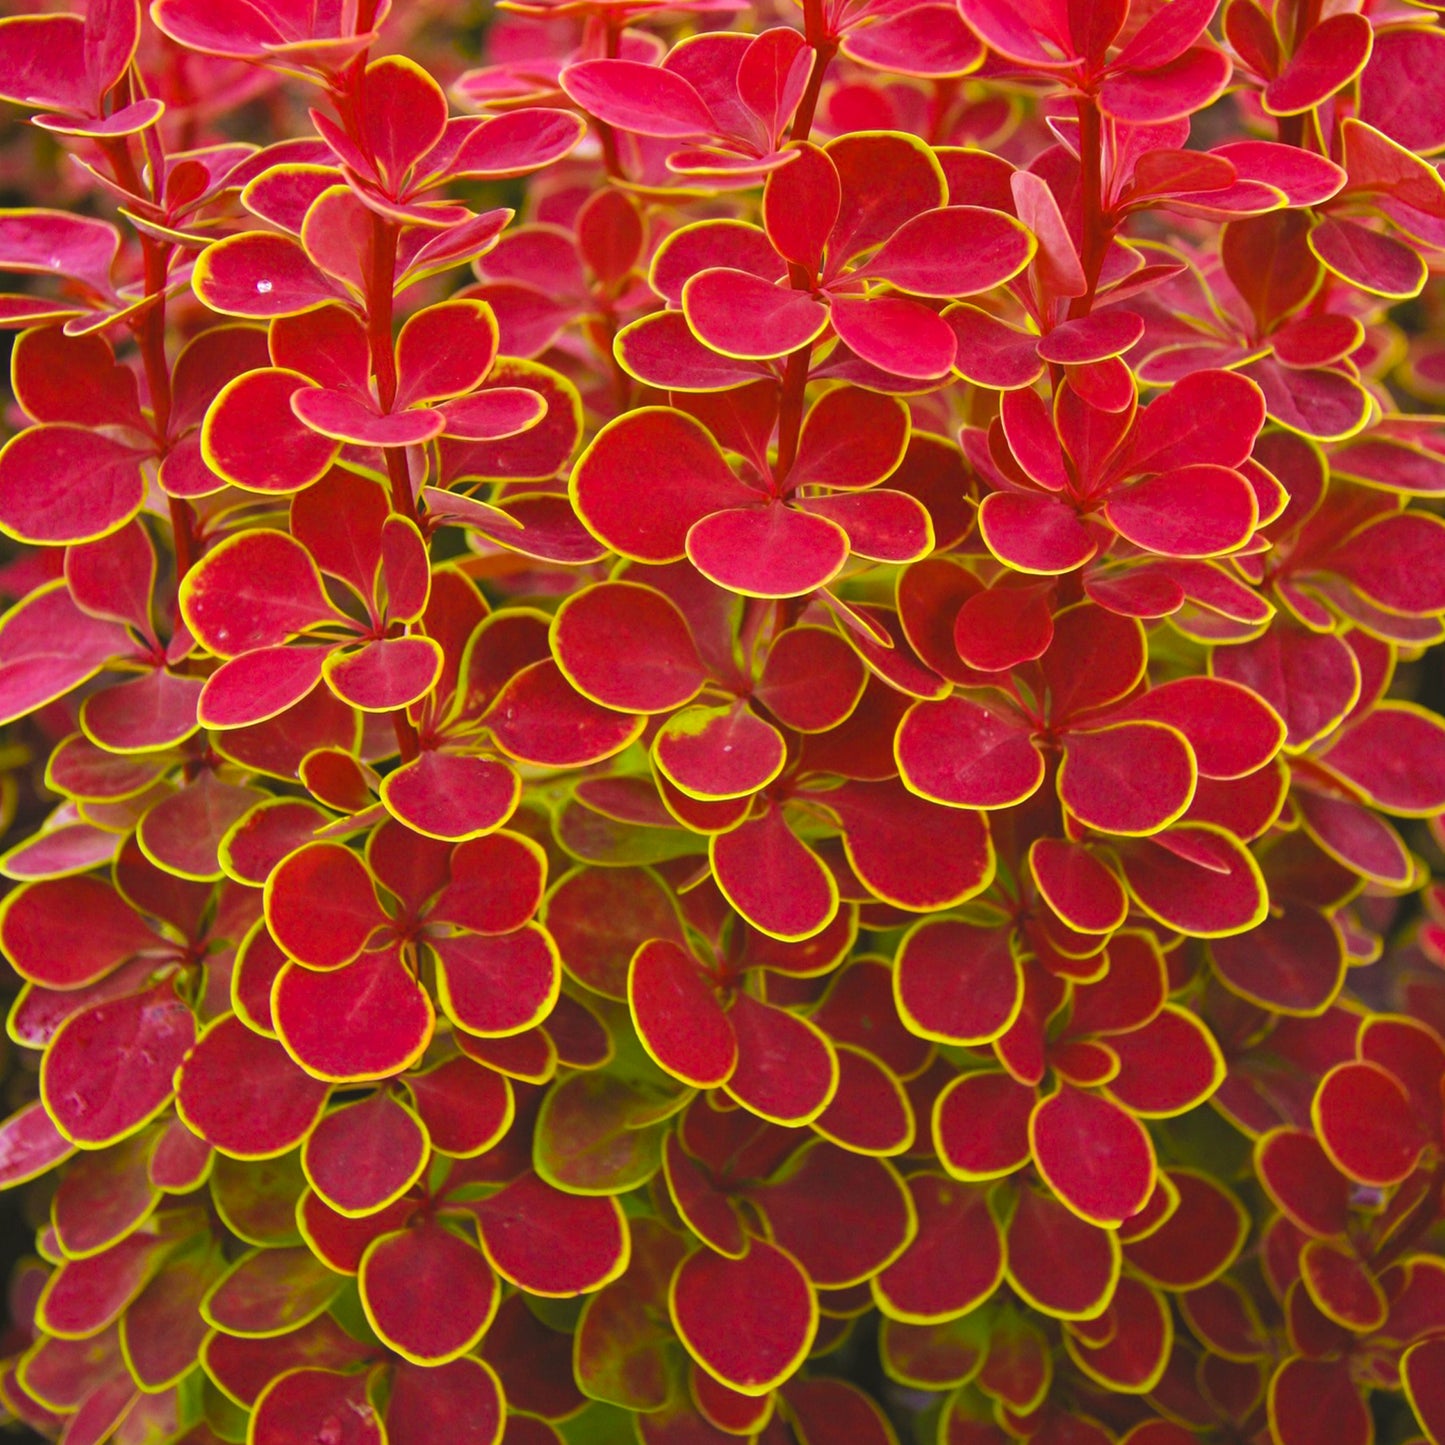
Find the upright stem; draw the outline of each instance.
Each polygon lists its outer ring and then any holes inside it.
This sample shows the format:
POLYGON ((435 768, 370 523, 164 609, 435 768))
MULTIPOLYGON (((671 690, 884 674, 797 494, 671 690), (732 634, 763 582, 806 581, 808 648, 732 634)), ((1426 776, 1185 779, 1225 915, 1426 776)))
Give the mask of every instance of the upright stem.
POLYGON ((1372 1268, 1377 1275, 1413 1247, 1423 1235, 1441 1219, 1442 1194, 1445 1190, 1445 1161, 1434 1166, 1425 1192, 1385 1247, 1371 1258, 1372 1268))
POLYGON ((406 708, 396 710, 391 714, 394 732, 397 742, 402 763, 409 762, 420 755, 419 735, 416 728, 407 715, 406 708))
POLYGON ((806 88, 794 118, 790 132, 790 140, 807 141, 815 119, 816 109, 826 72, 839 46, 838 38, 828 33, 823 0, 804 0, 805 36, 814 53, 813 62, 806 88))
POLYGON ((1297 51, 1306 37, 1319 23, 1323 8, 1323 0, 1296 0, 1294 32, 1292 38, 1292 50, 1297 51))
MULTIPOLYGON (((389 412, 395 400, 398 384, 393 335, 394 305, 394 281, 399 232, 397 224, 378 213, 373 216, 372 263, 368 284, 367 313, 369 350, 372 370, 376 380, 378 402, 382 413, 389 412)), ((388 473, 392 506, 397 513, 420 525, 404 447, 385 447, 384 452, 388 473)))
POLYGON ((373 214, 372 263, 368 286, 367 310, 370 359, 378 390, 378 400, 383 411, 389 411, 395 399, 397 384, 393 335, 394 299, 394 280, 398 241, 398 228, 394 222, 379 214, 373 214))
MULTIPOLYGON (((160 457, 164 456, 170 442, 169 431, 173 401, 171 373, 165 345, 166 323, 166 287, 171 246, 143 234, 139 237, 142 253, 145 291, 151 302, 138 313, 131 326, 141 357, 152 409, 153 427, 160 457)), ((177 588, 194 564, 198 550, 193 507, 184 498, 169 497, 168 504, 175 558, 177 588)), ((105 152, 116 180, 140 200, 154 200, 154 184, 149 190, 144 186, 130 151, 128 141, 119 138, 106 143, 105 152)))
POLYGON ((1075 298, 1070 309, 1070 317, 1087 316, 1091 311, 1110 237, 1109 228, 1104 221, 1102 191, 1102 127, 1096 97, 1089 95, 1079 97, 1077 104, 1080 129, 1081 197, 1081 259, 1087 288, 1083 296, 1075 298))
POLYGON ((777 457, 774 467, 774 486, 780 487, 796 459, 812 346, 809 342, 789 355, 785 365, 779 411, 779 436, 777 457))
MULTIPOLYGON (((1290 54, 1297 53, 1311 31, 1319 25, 1323 7, 1323 0, 1295 0, 1293 30, 1288 39, 1290 54)), ((1277 122, 1277 135, 1280 143, 1299 148, 1304 146, 1307 135, 1310 111, 1280 117, 1277 122)), ((1282 20, 1280 29, 1283 35, 1284 27, 1282 20)))

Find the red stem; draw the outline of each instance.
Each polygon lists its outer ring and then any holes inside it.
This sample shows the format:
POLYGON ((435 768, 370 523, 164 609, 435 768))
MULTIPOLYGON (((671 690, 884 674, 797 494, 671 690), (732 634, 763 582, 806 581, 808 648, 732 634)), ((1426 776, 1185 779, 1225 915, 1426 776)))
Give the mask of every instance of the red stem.
MULTIPOLYGON (((394 280, 399 227, 387 218, 375 213, 373 217, 372 264, 368 282, 367 313, 369 350, 372 370, 376 380, 379 406, 384 413, 390 411, 396 397, 397 379, 393 333, 394 305, 394 280)), ((420 520, 413 492, 404 448, 387 446, 384 450, 387 465, 393 510, 420 526, 420 520)))
POLYGON ((805 92, 794 119, 789 138, 796 141, 807 141, 814 122, 817 104, 826 72, 838 48, 837 41, 827 41, 814 45, 814 61, 805 92))
MULTIPOLYGON (((374 213, 371 267, 367 282, 367 325, 370 360, 382 411, 388 411, 396 398, 397 380, 393 334, 395 269, 400 227, 383 216, 374 213)), ((404 447, 383 448, 388 471, 392 508, 421 526, 413 491, 404 447)), ((368 56, 364 52, 349 66, 331 98, 350 136, 367 149, 356 133, 354 121, 368 56)), ((419 757, 421 740, 404 707, 390 714, 402 763, 419 757)), ((358 10, 357 34, 371 29, 376 0, 362 0, 358 10)))
POLYGON ((810 342, 789 355, 785 364, 779 413, 779 436, 777 456, 773 472, 775 494, 779 491, 796 458, 812 346, 810 342))
POLYGON ((839 40, 828 32, 822 0, 804 0, 805 36, 814 53, 813 63, 805 91, 791 126, 790 139, 796 142, 806 141, 811 131, 822 86, 827 70, 838 49, 839 40))
POLYGON ((1092 308, 1104 259, 1111 236, 1111 228, 1104 219, 1102 191, 1102 125, 1097 103, 1092 95, 1078 97, 1077 105, 1080 128, 1081 196, 1081 259, 1087 287, 1084 295, 1074 299, 1069 312, 1071 317, 1087 316, 1092 308))
POLYGON ((1371 1266, 1377 1276, 1404 1254, 1441 1218, 1442 1195, 1445 1191, 1445 1160, 1435 1165, 1426 1191, 1385 1247, 1371 1258, 1371 1266))
POLYGON ((391 713, 394 732, 398 746, 401 760, 404 764, 418 757, 420 752, 420 744, 418 731, 403 708, 391 713))
MULTIPOLYGON (((170 444, 169 430, 173 401, 170 369, 165 344, 166 322, 166 284, 171 246, 143 234, 138 237, 142 251, 145 292, 153 300, 136 314, 131 328, 140 353, 152 406, 153 426, 159 449, 158 458, 163 458, 170 444)), ((175 558, 177 588, 194 564, 199 549, 193 508, 185 499, 169 497, 168 504, 175 558)), ((106 143, 105 151, 116 180, 139 199, 154 202, 155 197, 142 183, 126 140, 119 139, 106 143)))
POLYGON ((1296 0, 1294 33, 1292 39, 1292 50, 1297 51, 1307 35, 1319 24, 1323 8, 1323 0, 1296 0))

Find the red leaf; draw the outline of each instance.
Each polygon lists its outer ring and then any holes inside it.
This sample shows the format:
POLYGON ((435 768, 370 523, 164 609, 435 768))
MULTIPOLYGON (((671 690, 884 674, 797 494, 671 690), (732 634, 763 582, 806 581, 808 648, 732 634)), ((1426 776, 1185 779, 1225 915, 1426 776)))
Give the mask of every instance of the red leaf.
POLYGON ((416 831, 437 839, 460 840, 481 836, 504 824, 513 813, 520 795, 520 780, 507 765, 493 759, 429 750, 388 774, 381 784, 381 798, 394 817, 416 831))
POLYGON ((1259 517, 1254 492, 1241 474, 1224 467, 1198 465, 1169 470, 1125 488, 1107 501, 1105 515, 1123 537, 1145 550, 1176 557, 1209 557, 1235 550, 1247 541, 1259 517))
POLYGON ((495 1276, 478 1249, 435 1221, 426 1221, 372 1241, 361 1261, 360 1275, 361 1300, 370 1323, 385 1343, 412 1364, 439 1366, 468 1353, 479 1341, 496 1311, 500 1291, 495 1276), (446 1299, 446 1308, 437 1308, 437 1300, 446 1299))
POLYGON ((725 1086, 729 1095, 759 1117, 794 1127, 811 1121, 825 1109, 837 1087, 837 1061, 831 1045, 815 1026, 797 1016, 738 993, 727 1017, 737 1042, 737 1064, 725 1086))
POLYGON ((640 408, 605 426, 575 465, 570 486, 572 500, 588 529, 620 554, 651 563, 681 560, 688 531, 697 520, 719 509, 744 504, 754 495, 734 476, 709 434, 694 419, 663 408, 640 408))
POLYGON ((699 273, 686 283, 682 295, 683 313, 693 332, 705 345, 727 357, 748 360, 766 359, 785 355, 816 340, 828 323, 829 309, 807 293, 740 269, 714 268, 699 273))
POLYGON ((1264 402, 1256 386, 1234 372, 1207 370, 1189 373, 1139 414, 1132 433, 1126 462, 1130 473, 1159 472, 1204 464, 1233 469, 1248 457, 1265 417, 1264 402))
POLYGON ((398 1364, 392 1374, 391 1394, 386 1411, 386 1437, 390 1445, 429 1445, 442 1439, 460 1445, 497 1445, 506 1412, 501 1388, 493 1371, 484 1362, 464 1356, 441 1366, 421 1367, 407 1363, 398 1364))
POLYGON ((688 702, 704 684, 707 676, 685 618, 668 596, 628 580, 600 583, 568 598, 559 610, 552 628, 552 642, 559 664, 577 689, 602 705, 637 712, 667 712, 688 702))
POLYGON ((396 1201, 412 1187, 430 1159, 430 1140, 417 1118, 385 1091, 377 1091, 368 1099, 333 1110, 312 1131, 303 1146, 302 1161, 309 1182, 322 1200, 337 1212, 351 1217, 373 1215, 396 1201))
POLYGON ((608 124, 645 135, 672 138, 686 138, 709 134, 714 128, 713 118, 701 95, 687 80, 667 69, 630 60, 612 59, 587 61, 567 67, 561 81, 568 96, 584 110, 608 124))
POLYGON ((370 63, 365 70, 366 113, 359 120, 360 138, 383 183, 395 194, 409 171, 438 143, 446 127, 447 107, 443 91, 421 67, 401 56, 390 56, 370 63))
POLYGON ((938 1041, 970 1045, 988 1043, 1001 1036, 1016 1020, 1023 1001, 1023 976, 1012 952, 1008 929, 975 926, 959 921, 941 920, 921 923, 904 937, 893 976, 898 1010, 913 1032, 938 1041))
POLYGON ((367 1396, 365 1374, 341 1375, 325 1369, 293 1368, 270 1383, 257 1402, 252 1430, 258 1442, 264 1441, 266 1445, 301 1445, 332 1428, 338 1445, 384 1445, 382 1426, 367 1396))
POLYGON ((1002 321, 979 308, 964 304, 946 310, 943 318, 953 329, 957 343, 955 369, 968 381, 997 390, 1012 390, 1030 387, 1042 373, 1044 365, 1038 354, 1038 337, 1002 321))
POLYGON ((763 814, 709 840, 709 855, 718 885, 731 904, 754 926, 776 938, 799 941, 822 931, 838 910, 838 885, 814 853, 790 831, 778 806, 769 806, 763 814))
POLYGON ((114 1142, 155 1115, 171 1098, 175 1072, 196 1039, 196 1023, 190 1009, 177 997, 173 980, 166 979, 147 991, 100 1003, 68 1019, 56 1033, 44 1055, 41 1071, 41 1094, 56 1126, 72 1141, 92 1148, 114 1142))
POLYGON ((393 405, 396 410, 427 405, 474 391, 485 378, 497 353, 497 326, 490 308, 478 301, 451 300, 428 307, 410 316, 399 333, 396 345, 398 389, 393 405))
POLYGON ((657 733, 651 754, 657 767, 667 780, 687 794, 704 800, 746 797, 761 790, 779 774, 785 761, 786 745, 781 734, 741 702, 723 707, 689 707, 673 715, 657 733))
POLYGON ((844 828, 844 846, 851 865, 876 896, 895 905, 919 912, 954 906, 986 888, 994 873, 994 858, 986 822, 979 814, 935 806, 891 782, 852 782, 821 796, 826 806, 838 816, 844 828))
POLYGON ((763 1395, 787 1378, 799 1367, 812 1343, 818 1324, 817 1308, 805 1275, 790 1255, 773 1245, 754 1237, 742 1259, 728 1259, 703 1249, 692 1254, 676 1269, 669 1291, 669 1309, 675 1328, 692 1357, 720 1382, 746 1395, 763 1395))
POLYGON ((10 893, 0 907, 0 943, 8 960, 24 979, 55 989, 72 990, 100 980, 126 960, 139 954, 165 952, 164 944, 120 894, 98 878, 83 876, 40 881, 10 893))
MULTIPOLYGON (((1250 1218, 1237 1198, 1224 1186, 1203 1173, 1175 1169, 1167 1176, 1177 1192, 1177 1205, 1162 1223, 1127 1241, 1125 1252, 1131 1267, 1155 1284, 1168 1289, 1197 1289, 1219 1276, 1236 1259, 1249 1233, 1250 1218)), ((1123 1232, 1128 1233, 1136 1227, 1130 1223, 1123 1232)), ((1144 1213, 1149 1214, 1153 1200, 1144 1213)))
POLYGON ((710 1088, 726 1082, 737 1064, 738 1049, 731 1025, 698 963, 678 945, 660 939, 644 943, 633 957, 628 974, 628 1000, 639 1037, 650 1054, 665 1070, 694 1087, 710 1088))
MULTIPOLYGON (((448 169, 449 175, 501 179, 522 175, 540 168, 566 155, 577 145, 585 131, 579 117, 567 111, 540 107, 528 107, 516 111, 490 116, 469 132, 448 169)), ((493 212, 496 217, 505 213, 493 212)))
POLYGON ((797 597, 823 586, 841 570, 848 557, 848 536, 833 522, 776 502, 764 506, 717 511, 693 524, 686 536, 686 554, 706 577, 731 591, 759 597, 797 597))
POLYGON ((1036 1165, 1047 1182, 1067 1205, 1091 1222, 1111 1228, 1142 1209, 1155 1185, 1154 1151, 1148 1135, 1137 1121, 1104 1098, 1065 1085, 1035 1108, 1029 1122, 1029 1133, 1036 1165))
POLYGON ((1004 0, 964 0, 960 7, 964 19, 988 46, 1002 55, 1030 66, 1049 67, 1060 65, 1075 54, 1072 38, 1067 34, 1067 23, 1058 9, 1039 3, 1016 5, 1004 0))
POLYGON ((1315 1306, 1331 1320, 1359 1333, 1374 1332, 1385 1323, 1388 1307, 1384 1292, 1368 1267, 1347 1247, 1323 1240, 1310 1240, 1300 1254, 1301 1277, 1315 1306))
POLYGON ((1376 705, 1363 719, 1351 725, 1321 757, 1323 765, 1362 789, 1373 805, 1391 813, 1413 816, 1433 815, 1445 807, 1445 725, 1437 716, 1411 704, 1386 702, 1376 705))
POLYGON ((1035 1091, 1003 1073, 990 1070, 966 1073, 954 1080, 937 1099, 933 1129, 940 1158, 951 1174, 969 1181, 997 1178, 1012 1173, 1029 1161, 1029 1120, 1035 1105, 1035 1091))
POLYGON ((624 1213, 615 1199, 561 1192, 530 1171, 472 1207, 477 1217, 484 1251, 497 1272, 532 1295, 567 1297, 599 1289, 625 1272, 630 1256, 630 1237, 624 1213))
POLYGON ((1351 1178, 1367 1185, 1388 1186, 1405 1179, 1412 1171, 1425 1144, 1423 1121, 1417 1118, 1405 1089, 1385 1068, 1370 1062, 1351 1062, 1336 1066, 1322 1079, 1311 1110, 1318 1136, 1333 1163, 1351 1178))
POLYGON ((1442 532, 1438 519, 1427 513, 1413 511, 1387 514, 1354 533, 1332 558, 1333 567, 1374 604, 1387 610, 1415 616, 1434 615, 1445 602, 1445 583, 1437 560, 1442 532))
POLYGON ((1360 77, 1359 118, 1409 150, 1425 155, 1438 151, 1445 142, 1436 100, 1441 93, 1441 63, 1445 56, 1432 28, 1407 27, 1376 34, 1369 61, 1360 77))
POLYGON ((841 48, 849 58, 874 69, 929 78, 950 78, 967 74, 978 66, 985 52, 974 34, 967 28, 955 7, 941 4, 921 4, 892 15, 882 15, 866 26, 847 32, 841 48))
POLYGON ((864 489, 888 478, 898 467, 906 451, 910 430, 907 409, 895 398, 843 385, 827 392, 808 410, 799 439, 797 456, 786 478, 791 490, 810 484, 843 489, 864 489))
POLYGON ((206 679, 197 703, 197 718, 202 725, 216 729, 247 728, 270 721, 309 698, 320 680, 329 651, 323 646, 282 646, 255 649, 224 663, 206 679))
POLYGON ((912 1107, 900 1082, 886 1066, 864 1050, 847 1044, 835 1044, 839 1083, 832 1099, 813 1125, 818 1133, 855 1152, 892 1156, 909 1148, 917 1132, 912 1107))
POLYGON ((1402 1361, 1402 1381, 1417 1418, 1431 1441, 1436 1442, 1445 1437, 1445 1357, 1445 1342, 1438 1339, 1416 1343, 1407 1350, 1402 1361))
POLYGON ((764 123, 768 137, 779 136, 801 100, 812 65, 812 57, 798 32, 786 25, 762 31, 744 51, 736 73, 737 94, 744 105, 764 123))
POLYGON ((770 173, 764 188, 762 214, 768 237, 779 256, 804 268, 812 278, 822 270, 824 249, 841 207, 841 189, 837 170, 824 152, 805 142, 790 163, 770 173))
POLYGON ((332 651, 323 665, 323 675, 333 691, 345 702, 364 711, 377 712, 394 711, 416 702, 431 690, 440 675, 443 663, 441 649, 433 639, 421 636, 379 638, 366 643, 357 651, 332 651))
POLYGON ((69 692, 101 668, 110 657, 130 651, 130 642, 124 630, 115 623, 91 617, 77 608, 63 580, 58 579, 31 592, 8 610, 0 621, 0 720, 12 721, 69 692))
POLYGON ((1333 731, 1349 711, 1358 697, 1359 669, 1351 650, 1334 634, 1317 635, 1299 627, 1280 624, 1272 627, 1259 640, 1216 650, 1210 661, 1214 674, 1248 688, 1277 712, 1286 723, 1288 747, 1299 750, 1333 731))
POLYGON ((437 984, 440 1002, 449 1017, 461 1027, 481 1036, 503 1036, 518 1033, 544 1020, 554 1004, 560 984, 560 970, 555 948, 548 934, 539 925, 529 924, 512 932, 493 936, 463 933, 450 937, 433 937, 429 941, 438 959, 437 984))
POLYGON ((340 288, 314 265, 300 244, 289 236, 249 231, 214 243, 197 260, 193 280, 196 293, 211 309, 226 315, 255 318, 285 317, 307 312, 342 298, 340 288))
POLYGON ((912 1175, 907 1182, 918 1218, 918 1232, 902 1254, 879 1274, 873 1289, 891 1317, 919 1324, 958 1318, 986 1300, 1002 1281, 1004 1270, 1003 1242, 997 1222, 991 1217, 985 1192, 928 1173, 912 1175))
POLYGON ((1017 1204, 1007 1231, 1007 1278, 1027 1303, 1068 1320, 1095 1318, 1106 1308, 1119 1279, 1121 1258, 1117 1232, 1091 1225, 1051 1195, 1026 1187, 1017 1190, 1017 1204))
POLYGON ((1160 723, 1125 722, 1093 732, 1071 731, 1064 740, 1064 757, 1058 775, 1059 798, 1083 825, 1107 833, 1133 835, 1156 833, 1182 817, 1193 796, 1197 774, 1193 753, 1180 731, 1160 723))
POLYGON ((800 732, 825 732, 841 723, 859 702, 867 676, 857 653, 835 633, 812 624, 788 628, 772 644, 753 693, 785 726, 800 732))
POLYGON ((450 881, 429 909, 429 918, 475 932, 493 934, 510 933, 527 923, 540 903, 545 882, 546 858, 535 843, 515 833, 500 833, 462 843, 450 851, 450 881))
POLYGON ((1262 105, 1272 115, 1287 116, 1313 109, 1350 82, 1362 71, 1371 55, 1373 32, 1367 20, 1361 15, 1340 14, 1329 17, 1311 28, 1281 73, 1270 81, 1263 94, 1262 105))
POLYGON ((278 1034, 295 1061, 316 1077, 337 1082, 354 1082, 384 1077, 407 1067, 420 1057, 431 1038, 435 1020, 431 1001, 393 950, 368 953, 341 968, 321 973, 289 963, 273 987, 272 1007, 278 1034))
POLYGON ((1140 1118, 1167 1117, 1192 1109, 1209 1097, 1223 1080, 1226 1071, 1223 1058, 1207 1026, 1192 1015, 1168 1005, 1141 1028, 1109 1037, 1109 1047, 1119 1059, 1119 1073, 1106 1085, 1108 1095, 1140 1118))
POLYGON ((903 780, 920 795, 955 807, 1004 808, 1021 802, 1036 791, 1044 778, 1044 760, 1033 745, 1027 725, 959 695, 939 701, 920 701, 911 708, 899 728, 895 748, 903 780))
POLYGON ((1115 874, 1082 846, 1057 839, 1041 838, 1030 845, 1029 862, 1034 880, 1046 902, 1070 927, 1085 933, 1108 933, 1120 926, 1127 915, 1128 900, 1115 874))
POLYGON ((313 968, 335 969, 358 957, 374 930, 386 921, 375 894, 371 877, 360 857, 339 843, 311 843, 288 856, 272 873, 266 886, 266 914, 272 936, 288 954, 313 968))
POLYGON ((1137 1279, 1123 1277, 1100 1323, 1112 1336, 1097 1344, 1083 1328, 1065 1332, 1065 1342, 1071 1357, 1090 1378, 1110 1389, 1122 1392, 1141 1392, 1160 1381, 1173 1347, 1173 1319, 1168 1304, 1153 1290, 1137 1279))
POLYGON ((106 749, 121 752, 150 751, 174 746, 193 734, 198 726, 197 712, 203 684, 201 679, 182 676, 156 668, 127 683, 117 684, 90 695, 82 706, 81 720, 84 730, 106 749))
POLYGON ((1297 1227, 1320 1238, 1344 1234, 1348 1224, 1351 1195, 1350 1180, 1335 1167, 1314 1135, 1300 1129, 1280 1128, 1267 1133, 1256 1145, 1255 1164, 1258 1177, 1275 1203, 1297 1227))
POLYGON ((53 424, 23 430, 0 449, 0 528, 17 540, 41 544, 81 542, 101 536, 125 524, 136 514, 143 500, 145 483, 139 467, 149 450, 81 426, 53 424))
POLYGON ((1337 926, 1318 909, 1285 900, 1277 914, 1266 918, 1255 929, 1231 938, 1216 940, 1209 949, 1217 972, 1230 989, 1272 1011, 1309 1015, 1321 1014, 1333 1002, 1344 982, 1347 965, 1345 941, 1337 926))
POLYGON ((1199 45, 1185 51, 1175 59, 1160 67, 1115 74, 1105 81, 1099 91, 1100 108, 1117 120, 1134 125, 1150 125, 1190 115, 1206 107, 1220 95, 1228 84, 1232 68, 1228 57, 1211 45, 1199 45))
POLYGON ((1270 1381, 1268 1399, 1272 1432, 1282 1445, 1311 1445, 1327 1439, 1340 1445, 1366 1445, 1375 1438, 1372 1418, 1343 1361, 1317 1361, 1295 1357, 1281 1365, 1270 1381))
POLYGON ((41 1174, 71 1154, 75 1148, 56 1128, 42 1102, 38 1100, 23 1107, 0 1123, 0 1181, 7 1187, 22 1183, 41 1174))
POLYGON ((251 1030, 233 1014, 209 1026, 185 1059, 178 1082, 177 1110, 188 1126, 215 1148, 238 1158, 264 1158, 283 1154, 300 1142, 319 1118, 330 1088, 299 1070, 279 1044, 251 1030))
POLYGON ((990 290, 1012 278, 1028 264, 1036 247, 1031 235, 1011 215, 970 206, 949 206, 915 216, 894 233, 867 264, 864 272, 917 295, 952 299, 990 290))
POLYGON ((510 1126, 514 1116, 513 1091, 505 1078, 463 1056, 455 1056, 419 1073, 411 1073, 404 1080, 435 1151, 463 1158, 483 1153, 500 1139, 510 1126))
POLYGON ((1257 863, 1242 845, 1218 828, 1186 822, 1152 839, 1130 844, 1120 857, 1129 893, 1144 911, 1174 927, 1198 937, 1221 937, 1245 931, 1261 922, 1267 913, 1267 899, 1257 863))
POLYGON ((984 498, 978 513, 980 531, 991 552, 1004 564, 1022 572, 1049 575, 1071 572, 1089 561, 1097 550, 1097 542, 1073 509, 1049 496, 1017 493, 993 493, 984 498))
POLYGON ((274 646, 318 624, 336 617, 324 594, 319 574, 307 550, 286 534, 272 531, 249 531, 225 540, 188 573, 182 585, 181 604, 187 627, 204 646, 221 657, 231 658, 256 649, 274 646))
POLYGON ((1425 261, 1413 247, 1394 237, 1379 233, 1346 218, 1326 216, 1313 227, 1308 238, 1310 249, 1329 270, 1353 285, 1369 292, 1394 299, 1407 299, 1417 295, 1424 285, 1428 272, 1425 261))
POLYGON ((955 361, 956 343, 952 329, 933 311, 921 303, 904 298, 835 296, 828 314, 839 337, 862 360, 890 374, 912 380, 934 380, 946 375, 955 361))

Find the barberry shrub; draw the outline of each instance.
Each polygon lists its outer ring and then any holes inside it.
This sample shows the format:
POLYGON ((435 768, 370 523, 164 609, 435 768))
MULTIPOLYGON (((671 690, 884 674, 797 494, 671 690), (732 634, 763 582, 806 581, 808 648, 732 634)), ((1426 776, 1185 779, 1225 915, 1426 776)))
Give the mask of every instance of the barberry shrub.
POLYGON ((1445 627, 1445 284, 1445 29, 1432 9, 1389 0, 905 0, 509 0, 484 14, 417 0, 98 0, 0 19, 3 180, 0 323, 14 335, 9 438, 0 452, 0 717, 8 727, 0 946, 13 973, 0 1183, 19 1187, 35 1247, 14 1272, 0 1399, 17 1422, 66 1445, 888 1445, 1397 1445, 1445 1441, 1445 888, 1431 885, 1445 809, 1445 725, 1425 704, 1445 627))

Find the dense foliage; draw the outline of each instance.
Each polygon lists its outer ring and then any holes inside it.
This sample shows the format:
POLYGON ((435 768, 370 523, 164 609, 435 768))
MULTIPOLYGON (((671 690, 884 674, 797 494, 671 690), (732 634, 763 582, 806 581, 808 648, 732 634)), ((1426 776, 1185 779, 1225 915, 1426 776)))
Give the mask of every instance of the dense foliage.
POLYGON ((1444 288, 1445 29, 1431 8, 1395 0, 999 0, 512 0, 486 15, 410 0, 94 0, 0 20, 0 173, 19 204, 0 213, 0 324, 15 333, 9 439, 0 452, 0 698, 9 821, 0 945, 14 973, 0 1184, 23 1185, 36 1251, 16 1269, 0 1399, 24 1426, 72 1445, 558 1445, 885 1445, 899 1431, 929 1445, 1362 1445, 1445 1439, 1445 891, 1430 884, 1445 801, 1445 724, 1418 700, 1445 630, 1444 288))

